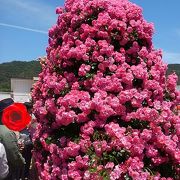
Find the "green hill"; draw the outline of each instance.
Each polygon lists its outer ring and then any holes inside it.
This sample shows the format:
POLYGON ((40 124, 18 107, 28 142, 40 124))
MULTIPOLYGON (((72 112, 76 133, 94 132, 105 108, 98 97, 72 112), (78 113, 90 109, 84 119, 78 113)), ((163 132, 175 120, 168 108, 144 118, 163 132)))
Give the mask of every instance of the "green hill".
POLYGON ((178 85, 180 85, 180 64, 170 64, 169 63, 168 68, 167 74, 171 74, 172 72, 176 72, 176 73, 178 76, 178 85))
MULTIPOLYGON (((39 61, 32 61, 28 62, 26 61, 14 61, 12 62, 4 63, 0 64, 0 91, 2 91, 6 92, 10 91, 10 78, 31 78, 36 76, 40 73, 41 69, 41 67, 39 61)), ((180 64, 169 64, 167 74, 169 74, 175 71, 179 78, 178 84, 180 84, 180 64)))
POLYGON ((41 67, 39 61, 28 61, 30 62, 22 61, 12 61, 14 62, 9 62, 0 64, 0 91, 2 91, 6 92, 10 91, 10 79, 13 78, 31 78, 35 76, 39 76, 38 75, 41 70, 41 67))

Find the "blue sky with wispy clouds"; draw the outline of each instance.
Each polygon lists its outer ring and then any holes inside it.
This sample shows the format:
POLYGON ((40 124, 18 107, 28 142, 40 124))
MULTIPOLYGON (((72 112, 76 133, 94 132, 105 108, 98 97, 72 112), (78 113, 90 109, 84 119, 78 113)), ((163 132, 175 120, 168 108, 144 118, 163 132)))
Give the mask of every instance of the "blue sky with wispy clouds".
MULTIPOLYGON (((37 59, 38 57, 46 55, 46 48, 48 44, 48 34, 47 36, 48 29, 56 23, 57 15, 55 14, 55 10, 57 6, 63 6, 65 0, 0 0, 0 63, 15 60, 28 60, 37 59)), ((143 8, 143 13, 146 20, 154 23, 155 27, 155 32, 153 40, 155 48, 161 48, 163 51, 163 58, 165 62, 170 63, 176 63, 180 64, 180 15, 179 10, 180 4, 180 0, 175 0, 171 1, 167 0, 130 0, 139 5, 143 8)))

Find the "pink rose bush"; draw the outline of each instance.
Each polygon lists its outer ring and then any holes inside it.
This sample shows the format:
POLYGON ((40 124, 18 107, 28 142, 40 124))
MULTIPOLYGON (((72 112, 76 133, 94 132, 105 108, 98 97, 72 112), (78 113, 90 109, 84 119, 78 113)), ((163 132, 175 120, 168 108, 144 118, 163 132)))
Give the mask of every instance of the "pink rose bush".
POLYGON ((68 180, 72 179, 79 180, 132 180, 166 180, 179 179, 180 169, 180 119, 175 110, 176 105, 180 102, 180 92, 176 90, 177 77, 174 73, 166 78, 167 65, 162 60, 162 51, 154 49, 152 43, 153 25, 144 20, 141 8, 127 0, 65 0, 65 8, 57 8, 56 12, 58 16, 57 24, 49 30, 49 45, 47 49, 47 58, 41 59, 42 71, 39 76, 39 80, 34 87, 33 95, 34 111, 38 124, 36 131, 33 138, 35 148, 33 152, 40 178, 44 180, 68 180))

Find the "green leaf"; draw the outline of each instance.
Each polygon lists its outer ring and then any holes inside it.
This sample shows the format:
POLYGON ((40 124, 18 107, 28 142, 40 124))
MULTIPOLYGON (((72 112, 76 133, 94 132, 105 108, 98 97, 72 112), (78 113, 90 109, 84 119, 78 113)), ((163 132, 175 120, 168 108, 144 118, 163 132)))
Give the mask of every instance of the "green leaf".
POLYGON ((94 173, 97 172, 97 168, 95 166, 94 168, 90 168, 89 171, 90 173, 94 173))
POLYGON ((88 79, 91 79, 94 75, 95 74, 88 73, 87 72, 85 77, 88 79))
POLYGON ((125 180, 134 180, 127 174, 125 174, 124 177, 125 180))

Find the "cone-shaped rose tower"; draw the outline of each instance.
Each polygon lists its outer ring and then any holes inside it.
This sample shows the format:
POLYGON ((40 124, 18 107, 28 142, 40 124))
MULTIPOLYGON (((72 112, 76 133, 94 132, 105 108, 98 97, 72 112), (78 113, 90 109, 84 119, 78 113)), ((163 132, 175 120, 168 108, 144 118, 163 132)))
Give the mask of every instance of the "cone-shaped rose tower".
POLYGON ((47 49, 47 58, 41 61, 42 71, 39 76, 39 80, 34 87, 33 95, 34 111, 38 124, 34 137, 34 156, 41 180, 54 180, 58 179, 67 180, 73 179, 78 180, 113 180, 117 179, 136 180, 152 179, 157 180, 161 178, 178 179, 180 158, 180 119, 175 110, 176 105, 180 102, 180 92, 176 90, 177 77, 174 73, 166 78, 167 65, 162 60, 162 51, 154 49, 152 41, 153 25, 145 21, 142 15, 142 9, 136 5, 126 0, 65 0, 65 8, 57 8, 58 19, 57 24, 49 30, 49 45, 47 49))

